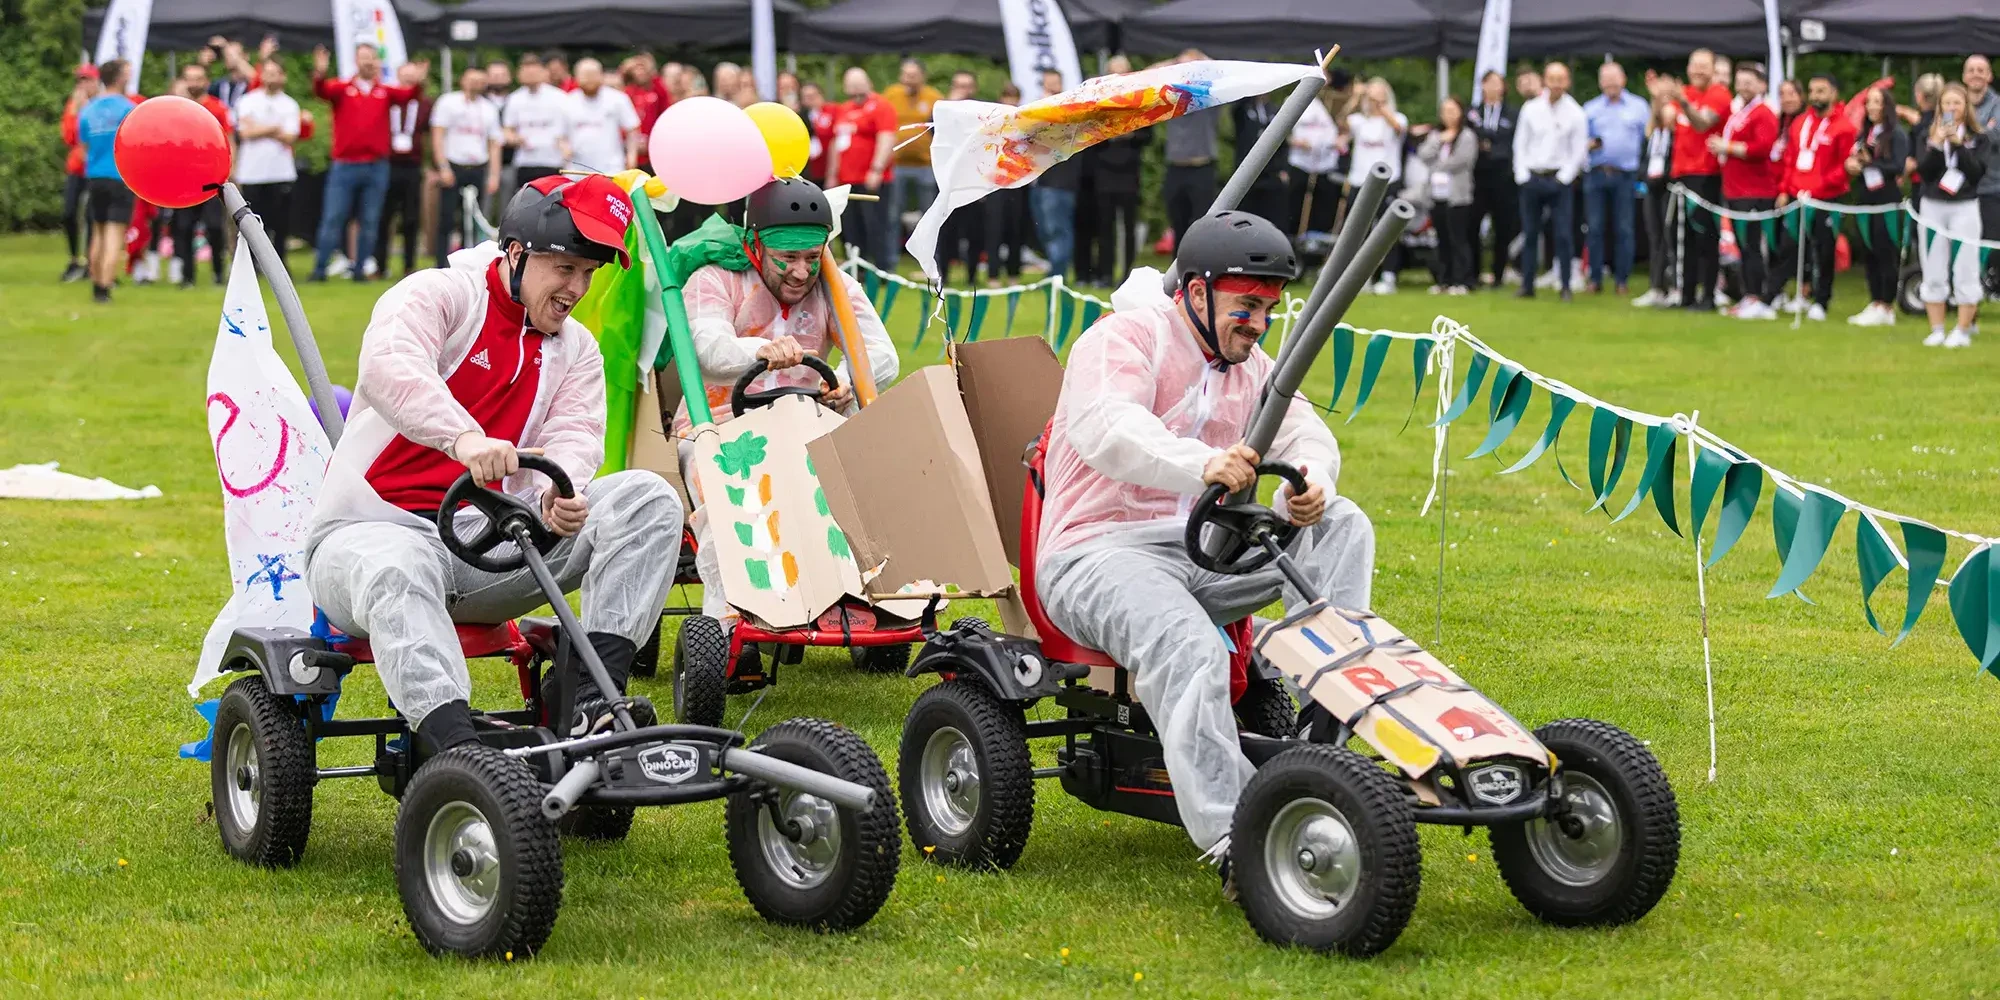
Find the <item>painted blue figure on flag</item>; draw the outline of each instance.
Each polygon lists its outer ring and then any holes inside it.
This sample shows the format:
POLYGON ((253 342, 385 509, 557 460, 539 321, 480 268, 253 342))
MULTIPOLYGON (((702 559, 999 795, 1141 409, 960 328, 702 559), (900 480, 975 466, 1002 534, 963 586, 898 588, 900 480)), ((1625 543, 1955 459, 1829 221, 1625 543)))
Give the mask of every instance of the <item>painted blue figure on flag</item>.
POLYGON ((299 580, 300 576, 287 565, 286 555, 282 553, 266 555, 261 553, 256 555, 261 565, 258 571, 247 577, 244 582, 246 588, 262 582, 268 582, 271 588, 273 600, 283 600, 282 587, 285 582, 299 580))

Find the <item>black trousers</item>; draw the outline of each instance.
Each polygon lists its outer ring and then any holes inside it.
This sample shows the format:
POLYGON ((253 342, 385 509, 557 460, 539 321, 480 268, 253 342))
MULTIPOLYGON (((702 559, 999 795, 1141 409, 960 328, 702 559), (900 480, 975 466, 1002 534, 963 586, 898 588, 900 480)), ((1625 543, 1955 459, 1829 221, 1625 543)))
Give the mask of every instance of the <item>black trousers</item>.
POLYGON ((1304 231, 1332 233, 1341 198, 1341 186, 1328 175, 1313 174, 1294 169, 1291 174, 1289 211, 1283 225, 1286 232, 1295 235, 1304 231))
POLYGON ((984 223, 988 279, 999 279, 1003 272, 1010 278, 1018 278, 1022 271, 1022 252, 1033 227, 1027 189, 1003 189, 988 195, 982 202, 987 210, 984 223))
POLYGON ((863 258, 880 267, 887 267, 882 260, 882 247, 886 244, 888 223, 885 218, 886 206, 883 202, 849 201, 842 218, 842 239, 860 250, 863 258))
POLYGON ((1513 178, 1511 162, 1503 162, 1478 168, 1474 175, 1473 230, 1476 235, 1480 221, 1491 219, 1492 247, 1489 267, 1481 268, 1481 255, 1475 247, 1474 268, 1492 273, 1497 284, 1506 267, 1511 243, 1520 231, 1518 188, 1513 178))
POLYGON ((1139 195, 1134 193, 1099 194, 1097 208, 1099 260, 1097 274, 1105 285, 1115 287, 1121 284, 1135 264, 1139 250, 1136 239, 1137 226, 1139 221, 1139 195))
MULTIPOLYGON (((1982 239, 1988 241, 2000 241, 2000 194, 1981 194, 1979 199, 1982 227, 1982 239)), ((1984 278, 1984 287, 1990 295, 2000 295, 2000 251, 1988 255, 1984 278)))
POLYGON ((1571 186, 1562 184, 1553 174, 1537 174, 1520 187, 1521 216, 1525 229, 1520 269, 1522 288, 1532 294, 1540 273, 1540 247, 1545 215, 1549 226, 1550 259, 1557 269, 1561 288, 1566 291, 1570 290, 1573 271, 1575 192, 1571 186))
POLYGON ((204 228, 211 253, 211 264, 216 284, 225 284, 224 267, 226 252, 221 198, 217 196, 198 206, 175 210, 172 225, 175 255, 182 263, 182 284, 194 283, 196 263, 195 232, 198 223, 204 228))
POLYGON ((1436 269, 1438 284, 1447 287, 1459 286, 1470 287, 1476 282, 1477 224, 1474 207, 1470 205, 1461 206, 1439 205, 1432 209, 1432 220, 1438 236, 1438 265, 1436 269))
POLYGON ((83 250, 94 235, 86 231, 88 227, 83 225, 84 209, 84 199, 87 186, 86 178, 81 175, 67 174, 62 199, 62 226, 66 239, 71 260, 81 259, 83 250))
POLYGON ((1072 222, 1073 243, 1072 272, 1076 284, 1099 284, 1103 282, 1102 273, 1109 270, 1108 250, 1099 245, 1100 226, 1099 221, 1100 209, 1098 205, 1094 179, 1086 173, 1078 190, 1072 222))
POLYGON ((463 224, 462 189, 469 187, 475 189, 475 198, 482 197, 488 164, 463 165, 452 164, 453 182, 450 190, 441 192, 434 244, 437 267, 447 267, 454 237, 459 236, 463 224))
POLYGON ((1885 215, 1861 215, 1856 219, 1866 237, 1856 248, 1861 255, 1871 302, 1896 304, 1900 273, 1901 246, 1891 237, 1885 215))
MULTIPOLYGON (((1258 179, 1245 194, 1239 209, 1263 218, 1282 229, 1287 225, 1289 211, 1289 187, 1274 176, 1266 176, 1258 179)), ((1200 210, 1205 211, 1206 205, 1200 210)))
MULTIPOLYGON (((1732 221, 1732 226, 1741 257, 1742 287, 1745 297, 1753 295, 1761 296, 1767 284, 1767 261, 1776 247, 1766 247, 1765 223, 1761 221, 1732 221)), ((1775 206, 1775 199, 1747 198, 1726 199, 1726 207, 1738 211, 1754 212, 1772 210, 1775 206)))
MULTIPOLYGON (((1801 228, 1796 236, 1787 233, 1780 222, 1777 252, 1772 256, 1770 270, 1765 285, 1765 301, 1773 301, 1795 275, 1802 274, 1804 283, 1812 286, 1812 301, 1824 308, 1831 303, 1834 281, 1837 232, 1834 227, 1835 216, 1826 212, 1816 212, 1810 226, 1801 228), (1806 257, 1802 270, 1800 266, 1801 253, 1806 257)), ((1802 295, 1805 291, 1803 286, 1796 291, 1802 295)))
POLYGON ((947 218, 940 232, 938 255, 941 276, 946 284, 950 284, 952 263, 963 261, 968 284, 976 284, 978 265, 986 243, 984 205, 971 205, 957 208, 947 218))
POLYGON ((1212 163, 1199 166, 1167 165, 1162 185, 1161 194, 1169 224, 1178 238, 1192 222, 1206 212, 1217 195, 1216 166, 1212 163))
POLYGON ((378 266, 385 277, 388 271, 392 232, 401 234, 403 240, 402 257, 405 274, 416 270, 415 261, 420 244, 421 206, 426 174, 422 164, 391 161, 390 180, 381 215, 375 247, 378 266), (392 217, 399 223, 393 230, 392 217))
POLYGON ((1648 182, 1644 206, 1644 222, 1647 240, 1650 286, 1664 296, 1671 290, 1676 248, 1676 229, 1669 223, 1673 198, 1667 189, 1668 182, 1664 177, 1648 182))
MULTIPOLYGON (((1691 207, 1683 216, 1683 230, 1684 258, 1682 272, 1682 303, 1690 305, 1699 302, 1714 303, 1719 270, 1719 220, 1706 211, 1691 207)), ((1674 179, 1692 193, 1712 204, 1721 204, 1721 181, 1719 175, 1694 175, 1674 179)))
POLYGON ((240 187, 248 207, 258 216, 279 256, 283 261, 291 229, 293 182, 278 182, 265 184, 247 184, 240 187))

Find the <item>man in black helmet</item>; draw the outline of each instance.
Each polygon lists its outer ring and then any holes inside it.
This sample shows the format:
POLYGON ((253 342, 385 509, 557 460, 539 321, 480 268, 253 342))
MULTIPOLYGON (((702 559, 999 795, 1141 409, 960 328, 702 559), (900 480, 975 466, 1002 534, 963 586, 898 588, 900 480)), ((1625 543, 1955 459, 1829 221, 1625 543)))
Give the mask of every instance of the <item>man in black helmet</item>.
MULTIPOLYGON (((1152 304, 1127 302, 1081 335, 1068 361, 1045 455, 1045 493, 1037 562, 1038 595, 1052 623, 1084 646, 1100 650, 1131 671, 1134 691, 1157 726, 1180 817, 1196 845, 1225 858, 1232 813, 1253 768, 1239 748, 1228 669, 1230 651, 1217 626, 1265 607, 1281 596, 1296 607, 1299 600, 1274 567, 1238 577, 1198 570, 1181 542, 1194 498, 1212 483, 1239 490, 1253 486, 1260 456, 1241 443, 1274 363, 1258 345, 1297 265, 1290 242, 1273 224, 1249 213, 1221 211, 1193 223, 1178 246, 1177 290, 1172 300, 1155 291, 1152 304)), ((1311 487, 1297 496, 1281 487, 1278 506, 1303 529, 1293 544, 1293 556, 1333 606, 1367 609, 1374 557, 1372 525, 1355 504, 1334 494, 1340 459, 1337 442, 1310 403, 1295 396, 1268 457, 1301 468, 1311 487)), ((1159 288, 1135 275, 1118 297, 1159 288)))
MULTIPOLYGON (((717 422, 730 420, 729 399, 734 383, 754 365, 769 363, 771 371, 751 384, 752 392, 780 386, 819 387, 819 376, 799 365, 807 354, 829 361, 839 341, 828 290, 819 269, 834 217, 824 192, 810 180, 791 178, 774 181, 750 195, 740 231, 715 217, 685 240, 699 242, 710 262, 691 273, 682 290, 690 331, 712 414, 717 422)), ((899 359, 879 316, 865 296, 848 295, 875 384, 886 387, 898 375, 899 359)), ((693 519, 698 541, 697 567, 704 582, 704 614, 729 621, 713 546, 706 544, 707 524, 698 509, 693 519)), ((821 400, 829 408, 845 411, 853 401, 851 369, 845 358, 837 368, 841 385, 821 400)), ((676 434, 685 442, 691 431, 685 402, 675 417, 676 434)), ((693 451, 689 445, 682 454, 685 463, 693 451)))
MULTIPOLYGON (((429 755, 477 738, 468 705, 470 682, 453 623, 499 623, 539 607, 545 599, 527 569, 496 575, 475 569, 446 553, 434 522, 445 491, 464 471, 533 503, 560 540, 547 563, 566 589, 582 585, 586 636, 622 691, 638 646, 654 628, 677 559, 683 510, 673 489, 655 473, 635 470, 590 479, 603 462, 606 413, 602 359, 591 332, 568 315, 599 265, 624 258, 624 233, 634 211, 626 194, 604 176, 542 178, 517 193, 502 219, 499 241, 455 252, 449 268, 424 270, 407 277, 379 299, 363 341, 352 410, 328 468, 310 532, 304 576, 313 598, 335 628, 369 640, 388 697, 416 730, 419 754, 429 755), (517 449, 531 446, 562 467, 578 488, 573 499, 558 498, 545 479, 520 470, 517 449)), ((576 701, 586 729, 608 716, 605 694, 583 677, 576 701)), ((634 698, 634 715, 650 717, 651 708, 634 698)), ((551 721, 573 732, 579 719, 551 721)))

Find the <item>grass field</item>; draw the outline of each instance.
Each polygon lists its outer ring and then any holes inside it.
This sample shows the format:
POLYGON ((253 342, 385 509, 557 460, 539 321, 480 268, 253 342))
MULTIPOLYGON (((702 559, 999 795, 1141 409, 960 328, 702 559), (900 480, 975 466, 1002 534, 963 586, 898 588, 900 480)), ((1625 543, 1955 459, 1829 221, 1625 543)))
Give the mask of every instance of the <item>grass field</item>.
MULTIPOLYGON (((221 291, 121 288, 112 307, 91 305, 86 285, 59 285, 60 242, 52 237, 0 238, 0 465, 60 460, 69 471, 164 489, 164 499, 120 504, 0 503, 0 995, 14 996, 1052 996, 1979 996, 2000 993, 1992 904, 2000 890, 2000 681, 1977 674, 1938 593, 1912 639, 1893 651, 1861 618, 1850 518, 1808 590, 1819 604, 1763 598, 1777 572, 1766 508, 1709 580, 1721 776, 1710 784, 1693 554, 1648 509, 1612 526, 1546 462, 1506 478, 1490 460, 1455 463, 1441 656, 1530 725, 1570 715, 1608 719, 1649 740, 1677 787, 1684 830, 1680 874, 1664 902, 1641 923, 1609 932, 1542 927, 1513 902, 1491 865, 1484 835, 1426 827, 1423 900, 1398 944, 1375 961, 1351 962, 1277 950, 1258 940, 1179 830, 1091 811, 1044 784, 1033 837, 1018 867, 1003 875, 944 872, 906 851, 896 894, 868 927, 830 938, 766 926, 743 899, 728 870, 719 804, 643 812, 628 843, 568 845, 564 915, 540 958, 510 965, 431 960, 408 933, 390 872, 393 801, 360 781, 321 785, 308 857, 289 872, 254 871, 225 858, 207 815, 208 769, 173 756, 199 729, 183 692, 204 629, 228 593, 217 488, 200 405, 221 291)), ((1703 424, 1793 474, 1946 526, 2000 534, 2000 357, 1991 343, 1952 353, 1918 348, 1919 323, 1863 330, 1840 324, 1762 324, 1636 311, 1613 299, 1434 298, 1409 291, 1356 306, 1356 325, 1421 331, 1443 309, 1513 358, 1600 396, 1655 413, 1701 409, 1703 424)), ((1336 427, 1346 458, 1341 488, 1373 516, 1379 533, 1378 611, 1428 643, 1436 630, 1438 519, 1416 516, 1429 476, 1431 435, 1405 423, 1410 366, 1398 350, 1361 419, 1336 427)), ((749 728, 804 714, 830 716, 862 732, 892 770, 902 714, 927 681, 859 676, 838 652, 814 654, 770 693, 749 728)), ((306 286, 303 296, 336 381, 348 384, 375 288, 306 286)), ((380 687, 365 669, 351 679, 342 714, 380 711, 380 687)), ((507 699, 512 678, 490 664, 475 670, 481 698, 507 699)), ((1900 574, 1875 598, 1884 618, 1901 619, 1900 574)), ((362 745, 324 747, 322 765, 361 763, 362 745)), ((906 301, 891 324, 907 346, 916 309, 906 301)), ((1839 288, 1843 315, 1859 305, 1859 280, 1839 288)), ((935 333, 904 368, 937 361, 935 333)), ((1501 452, 1510 463, 1533 439, 1522 431, 1501 452)), ((1331 385, 1324 363, 1309 388, 1323 400, 1331 385)), ((639 683, 640 692, 670 701, 665 683, 639 683)), ((1540 427, 1544 400, 1522 422, 1540 427)))

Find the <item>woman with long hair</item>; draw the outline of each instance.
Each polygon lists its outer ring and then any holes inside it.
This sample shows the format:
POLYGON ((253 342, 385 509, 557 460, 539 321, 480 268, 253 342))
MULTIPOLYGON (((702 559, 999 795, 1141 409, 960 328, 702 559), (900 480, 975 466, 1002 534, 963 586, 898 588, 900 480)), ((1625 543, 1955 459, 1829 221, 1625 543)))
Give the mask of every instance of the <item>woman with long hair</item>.
MULTIPOLYGON (((1395 94, 1387 80, 1378 76, 1370 79, 1353 102, 1355 110, 1346 117, 1352 148, 1349 175, 1350 186, 1357 195, 1362 180, 1376 163, 1386 163, 1390 170, 1391 191, 1397 189, 1402 174, 1404 138, 1409 128, 1407 117, 1398 112, 1395 94)), ((1387 264, 1372 290, 1379 294, 1393 293, 1395 289, 1395 273, 1387 264)), ((1374 219, 1358 219, 1348 216, 1344 224, 1370 226, 1374 219)))
POLYGON ((1981 221, 1976 189, 1986 170, 1986 141, 1973 114, 1968 91, 1959 83, 1944 86, 1929 131, 1913 138, 1921 143, 1917 153, 1918 171, 1923 178, 1919 245, 1924 247, 1922 293, 1932 330, 1924 346, 1969 347, 1983 290, 1978 249, 1974 244, 1981 237, 1981 221), (1947 302, 1957 307, 1957 325, 1946 333, 1947 302))
POLYGON ((1438 238, 1438 283, 1431 291, 1460 295, 1468 293, 1475 279, 1476 220, 1473 211, 1473 170, 1480 149, 1477 135, 1468 127, 1465 107, 1455 96, 1447 95, 1441 100, 1439 124, 1427 134, 1418 152, 1418 158, 1429 170, 1429 194, 1433 205, 1431 219, 1438 238))
POLYGON ((1673 139, 1680 112, 1673 91, 1667 90, 1653 94, 1651 119, 1648 128, 1645 159, 1642 165, 1646 194, 1644 208, 1646 229, 1650 240, 1648 248, 1650 289, 1631 303, 1640 308, 1669 308, 1678 306, 1680 299, 1678 284, 1674 279, 1677 227, 1669 224, 1674 200, 1670 191, 1673 139))
MULTIPOLYGON (((1863 94, 1865 112, 1862 131, 1845 166, 1854 203, 1861 205, 1898 205, 1902 199, 1901 178, 1910 150, 1909 137, 1901 130, 1896 103, 1888 87, 1874 87, 1863 94)), ((1896 316, 1894 304, 1899 278, 1900 244, 1892 235, 1886 214, 1864 214, 1857 217, 1863 239, 1863 261, 1871 302, 1848 321, 1860 326, 1893 326, 1896 316)))

